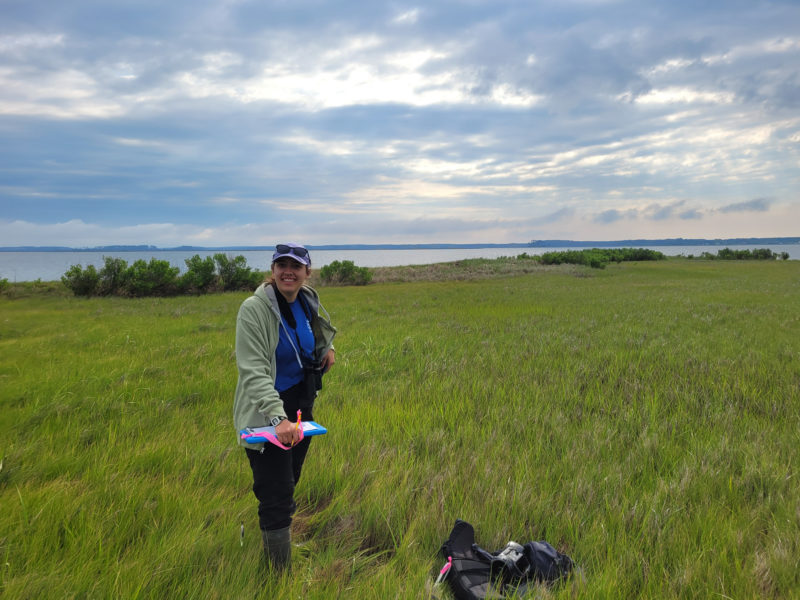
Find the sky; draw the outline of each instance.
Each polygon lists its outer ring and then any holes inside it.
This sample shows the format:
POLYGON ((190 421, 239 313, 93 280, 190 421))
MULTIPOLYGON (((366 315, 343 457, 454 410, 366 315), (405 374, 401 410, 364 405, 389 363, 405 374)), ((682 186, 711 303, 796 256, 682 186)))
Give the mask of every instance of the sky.
POLYGON ((800 3, 796 0, 466 0, 462 1, 168 0, 0 0, 0 246, 92 246, 119 244, 225 247, 293 241, 310 244, 517 243, 540 239, 592 240, 800 236, 800 3))

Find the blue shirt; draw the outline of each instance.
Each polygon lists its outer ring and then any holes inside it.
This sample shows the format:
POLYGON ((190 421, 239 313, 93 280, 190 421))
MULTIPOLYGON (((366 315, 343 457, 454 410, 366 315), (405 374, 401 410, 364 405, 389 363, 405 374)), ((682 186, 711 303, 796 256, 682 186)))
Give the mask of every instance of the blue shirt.
POLYGON ((309 363, 313 356, 315 341, 311 326, 298 296, 296 300, 289 304, 297 325, 296 330, 291 328, 285 319, 281 318, 282 323, 279 329, 279 341, 276 351, 276 366, 275 387, 277 391, 281 392, 299 383, 303 380, 304 375, 302 366, 298 362, 298 353, 304 362, 309 363))

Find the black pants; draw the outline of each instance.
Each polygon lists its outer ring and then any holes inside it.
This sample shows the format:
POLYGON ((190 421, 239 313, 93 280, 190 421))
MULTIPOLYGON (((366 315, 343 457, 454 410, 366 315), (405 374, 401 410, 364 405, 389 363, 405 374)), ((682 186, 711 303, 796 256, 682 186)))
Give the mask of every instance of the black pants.
MULTIPOLYGON (((269 443, 265 443, 263 453, 257 450, 245 449, 253 474, 253 491, 259 502, 258 509, 260 528, 264 530, 282 529, 289 526, 296 508, 294 497, 294 490, 299 480, 304 462, 312 439, 307 437, 287 451, 269 443)), ((306 396, 302 389, 296 386, 281 393, 285 411, 289 420, 295 423, 298 408, 302 410, 302 421, 313 421, 312 406, 301 406, 308 403, 306 396)))

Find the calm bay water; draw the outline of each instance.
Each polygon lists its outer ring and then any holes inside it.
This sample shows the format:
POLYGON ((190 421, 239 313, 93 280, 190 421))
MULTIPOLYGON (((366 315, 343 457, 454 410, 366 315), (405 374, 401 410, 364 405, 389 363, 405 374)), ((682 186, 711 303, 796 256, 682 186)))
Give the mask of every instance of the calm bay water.
MULTIPOLYGON (((0 252, 0 279, 5 278, 11 281, 56 281, 73 265, 103 267, 105 256, 121 258, 131 264, 137 260, 142 259, 149 262, 151 258, 167 261, 185 271, 185 260, 198 253, 201 257, 210 256, 220 251, 169 251, 155 250, 142 252, 0 252)), ((313 268, 320 268, 334 261, 351 260, 358 266, 369 267, 414 265, 439 263, 471 258, 497 258, 503 256, 515 256, 524 252, 530 255, 537 255, 552 251, 560 251, 581 248, 492 248, 355 250, 324 250, 312 251, 313 268)), ((668 256, 689 255, 698 256, 704 252, 715 254, 723 246, 658 246, 644 247, 659 251, 668 256)), ((229 256, 244 255, 249 266, 261 270, 268 270, 272 251, 226 251, 229 256)), ((800 244, 783 245, 734 245, 732 249, 768 248, 777 253, 787 252, 791 259, 800 259, 800 244)))

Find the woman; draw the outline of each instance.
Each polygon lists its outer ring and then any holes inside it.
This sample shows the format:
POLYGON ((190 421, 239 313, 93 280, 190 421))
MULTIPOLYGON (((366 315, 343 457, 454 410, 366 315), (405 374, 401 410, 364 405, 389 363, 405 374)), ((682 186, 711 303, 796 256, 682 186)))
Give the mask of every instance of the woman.
POLYGON ((236 432, 248 427, 275 426, 276 437, 289 451, 272 444, 248 444, 240 439, 239 444, 245 447, 253 475, 253 491, 259 502, 258 514, 267 563, 278 571, 289 567, 291 553, 290 524, 296 507, 293 496, 310 443, 310 436, 300 440, 300 432, 296 426, 297 410, 301 410, 302 420, 313 420, 312 409, 317 392, 321 385, 321 375, 333 366, 335 359, 332 343, 336 332, 330 321, 319 314, 320 304, 317 292, 304 284, 310 274, 310 256, 305 246, 290 244, 277 244, 272 260, 272 277, 242 303, 237 317, 236 338, 236 358, 239 373, 234 405, 234 421, 236 432))

